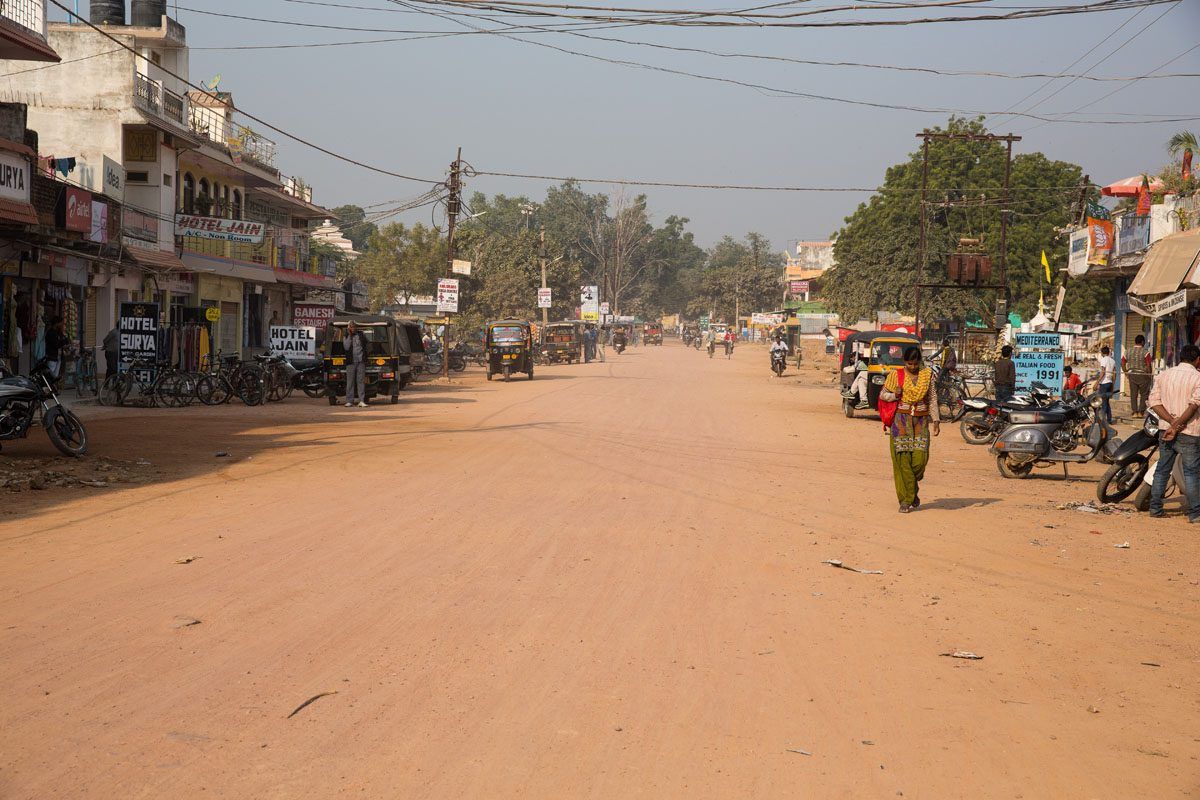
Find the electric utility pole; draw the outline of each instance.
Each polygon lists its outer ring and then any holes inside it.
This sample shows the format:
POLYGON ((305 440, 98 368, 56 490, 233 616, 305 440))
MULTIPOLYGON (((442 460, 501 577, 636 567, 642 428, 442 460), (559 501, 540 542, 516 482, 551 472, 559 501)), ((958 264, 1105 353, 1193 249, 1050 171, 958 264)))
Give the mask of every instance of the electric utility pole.
MULTIPOLYGON (((456 221, 460 210, 461 200, 461 146, 457 151, 456 160, 450 165, 450 175, 448 183, 449 194, 447 202, 448 237, 447 275, 454 276, 453 267, 455 257, 455 235, 456 221)), ((448 379, 449 375, 450 312, 446 312, 446 321, 443 339, 442 353, 443 361, 443 378, 448 379)))
MULTIPOLYGON (((544 289, 548 288, 547 281, 547 264, 545 244, 545 228, 543 223, 540 228, 540 238, 539 251, 541 275, 541 288, 544 289)), ((549 308, 543 307, 542 312, 543 335, 548 324, 549 308)))

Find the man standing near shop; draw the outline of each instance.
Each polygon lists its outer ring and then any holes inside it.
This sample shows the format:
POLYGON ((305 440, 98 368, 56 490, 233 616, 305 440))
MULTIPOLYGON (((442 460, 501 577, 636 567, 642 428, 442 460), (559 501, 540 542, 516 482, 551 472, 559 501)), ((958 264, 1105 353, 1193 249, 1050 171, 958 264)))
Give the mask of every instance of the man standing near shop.
POLYGON ((1160 435, 1158 464, 1154 475, 1150 504, 1150 517, 1164 517, 1163 503, 1176 457, 1181 457, 1188 516, 1191 523, 1200 523, 1200 417, 1196 413, 1200 405, 1200 349, 1194 345, 1185 345, 1181 351, 1181 363, 1175 367, 1160 373, 1153 383, 1148 402, 1150 407, 1168 427, 1160 435))
POLYGON ((1111 407, 1111 398, 1113 394, 1116 366, 1116 362, 1111 356, 1111 349, 1107 346, 1103 346, 1100 351, 1101 355, 1098 364, 1101 372, 1097 382, 1098 390, 1102 403, 1102 411, 1107 422, 1112 425, 1113 419, 1111 407))
POLYGON ((343 346, 346 358, 346 384, 347 400, 345 407, 357 406, 363 408, 367 407, 365 400, 365 362, 367 355, 367 342, 364 334, 358 330, 356 323, 352 321, 347 324, 346 334, 343 339, 343 346), (357 404, 354 397, 358 397, 357 404))
POLYGON ((1147 406, 1147 399, 1152 378, 1150 365, 1151 361, 1151 356, 1145 346, 1145 336, 1138 334, 1135 339, 1135 345, 1123 356, 1122 361, 1129 387, 1131 411, 1135 418, 1140 418, 1145 414, 1147 406))
POLYGON ((1012 360, 1013 349, 1012 345, 1004 345, 1001 350, 1001 357, 995 362, 994 373, 995 396, 997 401, 1004 401, 1011 400, 1015 391, 1016 377, 1016 369, 1015 364, 1012 360))

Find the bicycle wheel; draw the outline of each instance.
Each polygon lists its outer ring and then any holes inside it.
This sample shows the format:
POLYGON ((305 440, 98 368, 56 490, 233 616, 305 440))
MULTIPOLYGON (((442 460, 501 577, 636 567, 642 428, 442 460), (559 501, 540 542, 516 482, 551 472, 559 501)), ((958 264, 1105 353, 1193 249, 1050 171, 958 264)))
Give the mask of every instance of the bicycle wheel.
POLYGON ((161 373, 153 384, 152 396, 162 407, 178 407, 179 403, 178 396, 178 373, 161 373))
POLYGON ((107 376, 97 395, 97 402, 101 405, 116 405, 120 402, 117 393, 117 388, 121 382, 121 376, 117 373, 112 373, 107 376))
POLYGON ((197 380, 196 391, 196 396, 203 404, 213 406, 224 404, 231 398, 231 388, 222 375, 206 375, 197 380))
POLYGON ((246 366, 237 375, 237 380, 234 388, 241 400, 248 406, 256 406, 265 403, 267 392, 267 382, 262 370, 254 366, 246 366))
POLYGON ((275 369, 275 382, 280 400, 285 400, 294 392, 294 384, 291 376, 282 365, 277 365, 275 369))
POLYGON ((185 407, 190 405, 196 401, 196 387, 198 378, 196 374, 183 372, 179 374, 176 388, 177 396, 177 400, 179 407, 185 407))

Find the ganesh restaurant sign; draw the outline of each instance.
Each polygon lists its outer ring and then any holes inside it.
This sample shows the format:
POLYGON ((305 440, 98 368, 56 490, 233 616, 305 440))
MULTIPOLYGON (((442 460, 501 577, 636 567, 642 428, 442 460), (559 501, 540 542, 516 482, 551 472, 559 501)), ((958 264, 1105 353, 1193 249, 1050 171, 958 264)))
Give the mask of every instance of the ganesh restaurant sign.
POLYGON ((266 225, 258 222, 206 217, 184 214, 176 214, 176 235, 207 239, 257 244, 262 242, 266 225))

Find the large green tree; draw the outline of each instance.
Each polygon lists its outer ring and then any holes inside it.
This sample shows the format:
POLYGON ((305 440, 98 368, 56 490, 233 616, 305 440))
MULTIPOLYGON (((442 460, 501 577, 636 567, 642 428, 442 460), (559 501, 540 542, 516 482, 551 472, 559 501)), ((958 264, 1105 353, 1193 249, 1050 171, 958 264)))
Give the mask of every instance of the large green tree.
MULTIPOLYGON (((860 205, 837 234, 834 251, 837 266, 823 281, 823 294, 844 319, 868 318, 877 310, 911 313, 915 310, 917 271, 920 255, 920 196, 923 156, 918 149, 906 161, 888 168, 879 192, 860 205)), ((1057 270, 1066 264, 1067 239, 1061 232, 1074 222, 1083 172, 1078 165, 1052 160, 1037 152, 1013 156, 1010 222, 1007 233, 1007 271, 1013 309, 1027 318, 1035 313, 1043 290, 1049 305, 1059 280, 1057 270), (1045 249, 1056 277, 1053 286, 1047 286, 1039 256, 1045 249)), ((947 261, 962 239, 977 239, 998 266, 1006 150, 1003 143, 985 140, 933 139, 929 147, 926 283, 947 283, 947 261)), ((990 320, 996 294, 983 291, 925 290, 922 302, 922 317, 958 319, 977 314, 990 320)), ((1084 318, 1107 306, 1108 285, 1075 281, 1070 287, 1064 318, 1084 318)), ((982 119, 951 118, 945 132, 987 134, 982 119)))
POLYGON ((400 296, 410 294, 430 295, 435 292, 437 279, 444 274, 447 261, 447 246, 445 237, 439 229, 421 224, 406 226, 400 223, 391 223, 375 231, 368 242, 365 254, 351 265, 355 275, 366 283, 371 307, 375 310, 397 302, 400 296))

